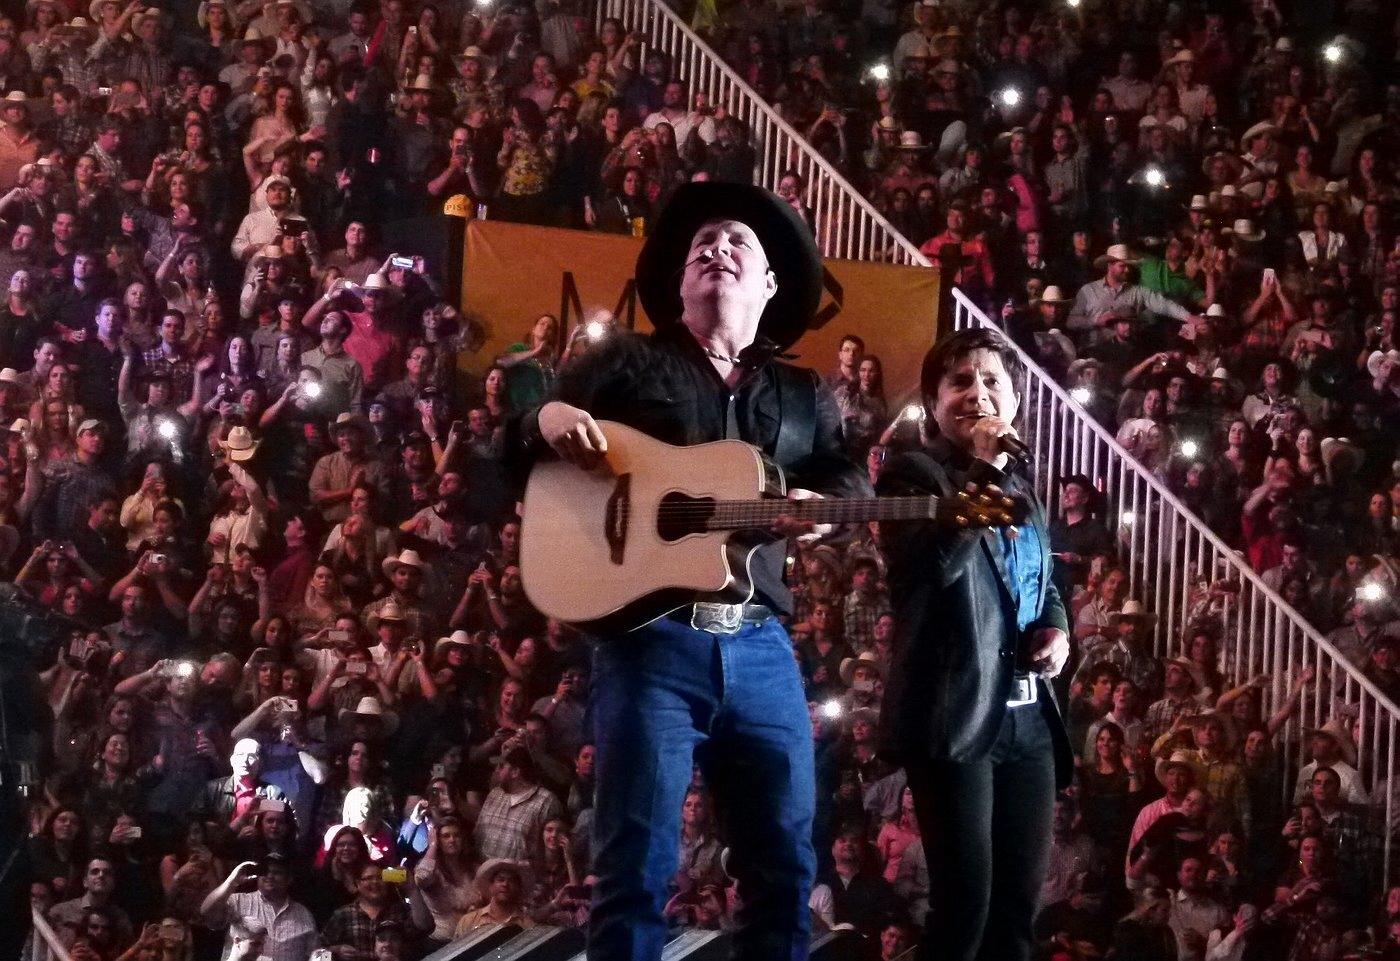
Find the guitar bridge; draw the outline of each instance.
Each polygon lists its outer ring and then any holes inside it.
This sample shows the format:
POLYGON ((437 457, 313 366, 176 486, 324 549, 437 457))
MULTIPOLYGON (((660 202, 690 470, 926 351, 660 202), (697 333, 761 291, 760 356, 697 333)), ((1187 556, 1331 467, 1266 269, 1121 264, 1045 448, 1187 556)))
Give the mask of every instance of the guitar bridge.
POLYGON ((630 512, 630 491, 631 473, 625 473, 618 476, 616 485, 607 502, 605 520, 605 537, 608 543, 610 558, 613 563, 620 566, 624 563, 626 539, 630 512))

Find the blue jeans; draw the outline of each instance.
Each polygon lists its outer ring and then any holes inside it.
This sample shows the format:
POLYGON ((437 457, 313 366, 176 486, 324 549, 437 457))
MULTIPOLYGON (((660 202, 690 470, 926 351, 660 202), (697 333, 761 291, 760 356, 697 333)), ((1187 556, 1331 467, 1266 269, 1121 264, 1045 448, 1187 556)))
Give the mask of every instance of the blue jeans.
POLYGON ((815 794, 811 724, 790 639, 777 620, 743 626, 736 635, 711 635, 666 617, 628 635, 603 640, 596 649, 592 688, 598 786, 593 833, 595 887, 588 936, 588 961, 658 961, 668 936, 663 911, 679 863, 680 809, 696 763, 701 767, 731 848, 727 871, 737 879, 743 904, 735 939, 736 957, 745 961, 801 961, 807 957, 810 928, 808 898, 816 866, 811 839, 815 794))

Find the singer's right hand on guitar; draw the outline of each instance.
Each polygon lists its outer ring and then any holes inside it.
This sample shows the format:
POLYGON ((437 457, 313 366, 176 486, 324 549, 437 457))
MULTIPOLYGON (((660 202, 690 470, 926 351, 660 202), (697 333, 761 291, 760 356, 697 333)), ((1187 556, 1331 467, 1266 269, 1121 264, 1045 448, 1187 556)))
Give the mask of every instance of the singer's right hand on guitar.
POLYGON ((1004 435, 1015 435, 1015 429, 1007 420, 993 416, 979 418, 973 425, 970 432, 974 456, 990 463, 996 463, 1003 452, 999 439, 1004 435))
POLYGON ((601 429, 591 415, 581 409, 558 401, 545 404, 539 411, 538 420, 541 437, 563 460, 589 470, 606 468, 607 441, 601 429))

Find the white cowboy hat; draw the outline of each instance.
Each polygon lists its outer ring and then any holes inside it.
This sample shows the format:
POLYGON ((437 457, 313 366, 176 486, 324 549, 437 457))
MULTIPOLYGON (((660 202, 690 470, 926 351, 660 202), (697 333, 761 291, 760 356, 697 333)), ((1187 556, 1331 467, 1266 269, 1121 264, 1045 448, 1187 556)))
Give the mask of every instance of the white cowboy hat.
POLYGON ((397 728, 399 724, 399 717, 395 712, 384 708, 375 696, 366 696, 361 698, 355 709, 343 708, 338 714, 337 718, 340 724, 348 723, 356 718, 372 719, 376 721, 382 734, 386 736, 391 735, 397 728))
POLYGON ((397 601, 390 597, 380 608, 368 615, 366 619, 366 626, 372 631, 376 630, 380 623, 386 622, 405 623, 406 619, 397 601))
POLYGON ((876 655, 871 651, 863 651, 856 657, 850 657, 843 659, 840 665, 839 673, 842 683, 848 687, 853 683, 854 671, 859 667, 866 667, 883 677, 883 671, 880 666, 876 655))
POLYGON ((248 427, 240 425, 232 428, 225 439, 219 442, 221 448, 225 450, 229 459, 237 462, 246 461, 255 455, 260 444, 260 440, 255 439, 251 431, 248 427))
POLYGON ((1168 769, 1173 766, 1183 766, 1190 770, 1195 778, 1199 781, 1199 772, 1196 760, 1191 752, 1186 750, 1175 750, 1169 758, 1160 759, 1155 763, 1154 772, 1158 781, 1162 782, 1168 769))
POLYGON ((471 635, 466 630, 456 630, 450 636, 442 637, 435 643, 433 651, 434 657, 441 655, 445 649, 454 646, 471 647, 471 635))
POLYGON ((1388 362, 1393 365, 1400 362, 1400 350, 1392 349, 1384 352, 1377 350, 1372 352, 1368 357, 1366 363, 1366 369, 1373 378, 1379 379, 1382 375, 1382 365, 1388 362))
POLYGON ((1113 613, 1110 619, 1115 626, 1121 620, 1127 618, 1134 618, 1149 626, 1156 621, 1156 615, 1148 611, 1142 603, 1135 599, 1127 599, 1119 611, 1113 613))
POLYGON ((1095 265, 1100 268, 1111 261, 1117 261, 1135 265, 1139 263, 1141 259, 1134 257, 1127 244, 1115 244, 1109 246, 1106 251, 1095 260, 1095 265))
POLYGON ((1256 229, 1253 221, 1247 218, 1240 218, 1235 220, 1230 227, 1222 228, 1221 233, 1233 235, 1236 239, 1247 242, 1256 242, 1262 240, 1268 235, 1264 229, 1256 229))
POLYGON ((1248 151, 1254 139, 1261 136, 1275 136, 1278 132, 1277 126, 1269 121, 1261 121, 1248 128, 1242 136, 1240 142, 1240 149, 1243 153, 1248 151))
POLYGON ((225 0, 204 0, 199 5, 197 11, 197 21, 200 29, 207 29, 209 8, 217 6, 223 8, 228 18, 231 30, 235 35, 241 31, 241 21, 232 5, 225 0))
POLYGON ((401 566, 413 567, 421 571, 425 570, 427 566, 416 551, 411 549, 405 549, 398 555, 385 558, 382 562, 381 566, 386 576, 391 576, 401 566))
POLYGON ((1193 195, 1190 201, 1189 210, 1193 211, 1209 209, 1209 204, 1205 195, 1193 195))
POLYGON ((478 896, 484 904, 491 900, 490 890, 497 874, 504 870, 516 871, 520 884, 522 895, 528 899, 533 889, 533 873, 528 863, 511 859, 497 858, 488 860, 478 871, 475 880, 478 896))
POLYGON ((1193 681, 1196 691, 1199 692, 1204 686, 1204 677, 1200 667, 1188 659, 1180 656, 1167 658, 1164 663, 1164 667, 1176 666, 1185 672, 1193 681))
POLYGON ((1061 304, 1073 302, 1073 299, 1064 297, 1060 288, 1055 285, 1049 285, 1044 289, 1039 297, 1032 300, 1032 303, 1040 303, 1061 304))
POLYGON ((22 385, 18 372, 13 368, 7 367, 0 370, 0 384, 22 385))
POLYGON ((1163 68, 1185 63, 1194 63, 1194 54, 1188 49, 1182 49, 1177 51, 1168 59, 1162 63, 1163 68))
POLYGON ((1342 753, 1344 761, 1351 767, 1355 767, 1357 763, 1357 748, 1352 738, 1348 725, 1340 718, 1333 718, 1319 728, 1306 730, 1303 735, 1308 738, 1318 735, 1329 737, 1337 744, 1342 753))
POLYGON ((1320 445, 1321 458, 1328 481, 1333 484, 1352 475, 1361 467, 1364 460, 1364 453, 1358 445, 1344 437, 1329 437, 1323 439, 1320 445))

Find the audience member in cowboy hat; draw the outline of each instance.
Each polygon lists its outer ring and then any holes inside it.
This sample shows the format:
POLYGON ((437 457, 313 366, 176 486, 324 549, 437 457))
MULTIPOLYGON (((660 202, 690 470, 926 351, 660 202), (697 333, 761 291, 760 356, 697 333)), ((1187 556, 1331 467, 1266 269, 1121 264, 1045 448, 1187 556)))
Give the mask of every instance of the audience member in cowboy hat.
POLYGON ((1354 476, 1364 463, 1365 453, 1359 445, 1344 437, 1329 437, 1323 439, 1319 446, 1325 474, 1329 485, 1336 488, 1354 476))
POLYGON ((399 717, 394 711, 384 708, 379 698, 372 696, 364 696, 358 702, 354 709, 346 708, 340 710, 337 715, 338 732, 342 741, 348 743, 357 740, 376 742, 391 737, 399 727, 399 717))
POLYGON ((863 708, 878 709, 881 699, 883 675, 878 656, 872 651, 863 651, 857 656, 843 659, 840 665, 839 672, 842 683, 848 690, 842 699, 843 705, 847 711, 863 708))
POLYGON ((457 925, 454 937, 461 938, 479 928, 494 924, 509 924, 524 928, 534 928, 535 922, 526 911, 526 899, 532 893, 534 885, 533 873, 528 862, 499 858, 489 860, 478 870, 475 881, 480 906, 464 914, 457 925))
POLYGON ((385 558, 381 566, 392 587, 391 593, 386 597, 367 605, 362 616, 367 626, 392 604, 396 608, 407 625, 407 633, 410 638, 422 639, 433 636, 422 602, 421 594, 424 578, 429 569, 416 550, 405 549, 396 556, 385 558))
POLYGON ((1301 803, 1310 795, 1312 778, 1317 769, 1327 767, 1336 772, 1341 781, 1341 798, 1345 803, 1360 805, 1368 803, 1369 796, 1357 768, 1358 752, 1350 731, 1351 721, 1342 717, 1334 717, 1321 727, 1305 731, 1311 755, 1311 761, 1300 770, 1294 792, 1294 804, 1301 803))
POLYGON ((1072 596, 1073 587, 1086 583, 1091 560, 1096 554, 1112 553, 1113 541, 1108 529, 1098 517, 1103 507, 1103 496, 1089 477, 1083 474, 1072 474, 1059 477, 1058 515, 1049 525, 1050 538, 1055 547, 1055 578, 1065 596, 1072 596))

